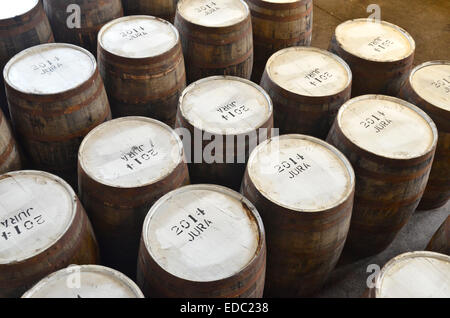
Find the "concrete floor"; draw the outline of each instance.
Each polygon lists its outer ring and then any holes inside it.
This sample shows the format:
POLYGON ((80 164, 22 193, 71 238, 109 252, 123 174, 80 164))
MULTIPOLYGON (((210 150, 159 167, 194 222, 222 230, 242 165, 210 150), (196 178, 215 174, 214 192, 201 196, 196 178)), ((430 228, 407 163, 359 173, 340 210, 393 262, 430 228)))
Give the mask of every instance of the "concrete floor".
MULTIPOLYGON (((336 26, 342 22, 353 18, 369 17, 370 13, 366 12, 368 5, 374 3, 378 4, 381 9, 381 19, 395 24, 407 30, 416 41, 415 65, 431 60, 442 59, 450 60, 450 0, 435 0, 431 1, 413 0, 314 0, 314 21, 312 46, 327 49, 332 35, 336 26)), ((389 248, 380 254, 345 265, 338 266, 331 275, 325 287, 316 297, 361 297, 366 289, 366 280, 372 272, 366 273, 368 264, 376 264, 381 267, 392 258, 405 252, 423 250, 434 233, 450 213, 450 201, 445 207, 436 210, 428 211, 417 211, 412 217, 409 223, 403 228, 389 248)))

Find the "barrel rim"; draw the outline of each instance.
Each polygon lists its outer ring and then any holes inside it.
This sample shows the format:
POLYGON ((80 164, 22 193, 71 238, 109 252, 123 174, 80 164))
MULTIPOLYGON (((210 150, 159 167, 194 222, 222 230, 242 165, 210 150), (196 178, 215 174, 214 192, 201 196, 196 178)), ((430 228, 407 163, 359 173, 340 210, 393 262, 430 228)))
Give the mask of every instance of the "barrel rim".
POLYGON ((179 0, 176 7, 176 15, 178 15, 186 22, 194 26, 213 30, 216 29, 224 29, 232 27, 240 24, 245 22, 247 18, 251 16, 251 12, 249 7, 247 3, 243 0, 236 0, 239 1, 243 5, 247 13, 244 18, 234 23, 221 26, 209 26, 197 23, 192 21, 183 15, 181 10, 180 8, 181 4, 185 1, 191 1, 189 0, 179 0))
POLYGON ((257 125, 253 128, 234 134, 225 133, 225 132, 212 131, 206 130, 202 127, 201 130, 208 133, 214 134, 218 134, 224 136, 234 136, 239 135, 246 134, 258 129, 268 121, 273 115, 274 105, 273 107, 273 102, 269 94, 259 85, 249 80, 240 77, 227 75, 217 75, 200 79, 192 83, 185 88, 179 98, 178 105, 178 109, 183 117, 190 125, 196 129, 201 129, 192 122, 190 118, 186 117, 183 107, 183 102, 186 95, 197 86, 202 84, 206 82, 217 80, 226 80, 239 81, 245 84, 247 84, 258 90, 265 98, 268 103, 268 109, 267 116, 257 125))
POLYGON ((13 89, 22 94, 29 96, 47 97, 50 96, 62 96, 70 92, 76 91, 91 80, 95 75, 97 71, 97 62, 95 58, 92 53, 85 49, 79 46, 67 43, 46 43, 44 44, 40 44, 26 49, 18 53, 12 58, 8 62, 4 68, 3 73, 3 77, 6 84, 13 89), (9 71, 13 64, 14 64, 23 57, 30 52, 42 47, 43 48, 48 48, 52 47, 59 48, 67 48, 80 51, 85 54, 91 60, 92 64, 92 71, 86 79, 77 85, 71 88, 52 93, 37 93, 24 91, 24 90, 19 88, 10 81, 9 76, 9 71))
POLYGON ((65 268, 63 268, 52 273, 43 278, 21 296, 21 298, 33 298, 34 293, 46 288, 47 283, 51 282, 51 281, 60 279, 71 273, 67 273, 67 270, 73 267, 78 267, 80 270, 80 272, 97 273, 107 274, 111 277, 119 282, 125 287, 126 287, 138 298, 144 298, 144 296, 137 284, 124 274, 112 268, 107 267, 99 265, 92 264, 84 265, 78 265, 72 264, 65 268))
POLYGON ((337 148, 323 140, 312 136, 300 134, 284 134, 286 135, 275 136, 268 139, 258 145, 252 152, 249 157, 246 170, 249 178, 258 192, 269 201, 289 211, 308 213, 324 213, 340 206, 349 200, 353 195, 355 187, 355 172, 350 162, 344 154, 337 148), (325 208, 315 209, 307 209, 297 208, 287 205, 272 198, 265 194, 265 192, 260 189, 253 180, 249 170, 250 163, 257 154, 259 150, 264 147, 269 143, 270 143, 275 139, 301 139, 317 143, 333 153, 338 159, 340 159, 347 171, 348 177, 348 185, 347 190, 340 200, 335 203, 331 206, 325 208))
POLYGON ((287 2, 278 2, 266 0, 248 0, 246 1, 250 2, 256 6, 263 8, 267 8, 276 11, 286 10, 299 7, 300 6, 312 2, 312 0, 295 0, 287 2))
POLYGON ((193 184, 180 187, 166 194, 156 201, 150 209, 145 218, 141 237, 146 252, 157 266, 163 271, 173 277, 180 280, 196 284, 208 284, 225 281, 236 276, 239 273, 247 271, 258 259, 265 249, 265 228, 261 217, 258 211, 251 201, 250 201, 242 194, 224 186, 213 184, 193 184), (157 211, 159 207, 169 199, 178 194, 191 191, 192 190, 208 190, 227 195, 244 204, 250 212, 257 226, 258 232, 258 244, 253 256, 246 265, 242 267, 238 273, 235 273, 223 278, 211 281, 195 281, 176 276, 176 275, 166 270, 156 259, 150 248, 149 235, 148 235, 150 223, 152 218, 157 211))
POLYGON ((346 61, 339 56, 329 51, 314 47, 300 46, 294 46, 292 47, 288 47, 280 50, 271 55, 271 57, 267 60, 265 68, 267 75, 271 81, 282 89, 290 93, 300 96, 304 96, 310 98, 331 98, 343 92, 351 86, 353 79, 353 74, 350 67, 346 61), (343 89, 335 93, 326 95, 302 95, 298 93, 283 87, 276 81, 272 78, 269 69, 269 64, 276 58, 280 55, 290 51, 307 51, 316 52, 327 56, 334 59, 342 65, 347 72, 348 78, 346 84, 343 89))
POLYGON ((418 107, 404 100, 399 98, 386 95, 376 94, 368 94, 352 98, 346 102, 340 107, 336 117, 336 122, 341 132, 350 143, 368 153, 376 158, 380 158, 382 160, 386 159, 396 161, 408 161, 418 159, 428 154, 436 147, 438 139, 438 131, 436 126, 434 122, 428 114, 418 107), (341 120, 344 111, 352 104, 356 102, 363 100, 370 100, 368 99, 385 100, 399 104, 408 108, 412 110, 418 114, 423 120, 427 122, 432 132, 433 136, 433 141, 427 149, 422 153, 418 155, 406 158, 397 158, 392 156, 382 155, 371 151, 357 144, 348 137, 342 129, 341 120))
POLYGON ((377 63, 393 63, 402 61, 406 60, 410 58, 414 55, 416 48, 416 44, 414 38, 404 29, 399 26, 389 22, 382 20, 374 22, 374 19, 368 18, 358 18, 356 19, 351 19, 343 22, 338 25, 335 29, 334 33, 334 37, 339 45, 341 49, 343 49, 346 53, 350 55, 366 61, 377 63), (411 49, 409 53, 403 57, 398 59, 387 59, 382 61, 375 59, 362 56, 363 55, 353 53, 345 50, 341 42, 337 38, 336 34, 336 30, 342 25, 349 24, 355 22, 362 22, 364 21, 374 23, 380 23, 384 25, 388 26, 394 29, 403 35, 410 44, 411 45, 411 49))
POLYGON ((120 17, 108 22, 100 29, 97 36, 97 40, 98 44, 101 48, 101 49, 110 54, 118 57, 137 61, 157 58, 166 54, 172 50, 177 46, 180 41, 180 35, 178 30, 173 24, 168 21, 155 16, 145 15, 132 15, 120 17), (176 37, 176 40, 173 45, 166 51, 159 54, 146 56, 142 57, 133 57, 127 56, 120 54, 115 53, 108 50, 104 47, 102 39, 103 39, 103 35, 109 28, 115 24, 123 22, 123 21, 135 19, 136 18, 151 20, 156 20, 162 23, 169 25, 176 37))
POLYGON ((77 209, 80 204, 76 194, 72 187, 68 184, 65 180, 58 176, 44 171, 34 170, 20 170, 6 173, 0 176, 0 181, 9 177, 20 176, 24 175, 44 177, 51 180, 51 181, 55 181, 67 191, 68 195, 71 199, 71 216, 67 223, 66 227, 56 237, 53 241, 46 246, 40 249, 34 251, 25 257, 17 259, 12 260, 8 262, 2 263, 0 260, 0 265, 7 265, 19 263, 26 261, 44 253, 51 248, 63 238, 69 230, 73 223, 77 214, 77 209))
POLYGON ((379 298, 381 294, 383 282, 385 276, 393 266, 407 259, 420 258, 431 258, 441 260, 450 263, 450 256, 443 254, 435 252, 429 251, 414 251, 412 252, 408 252, 398 255, 387 262, 383 267, 378 275, 376 279, 375 294, 375 298, 379 298))
POLYGON ((28 10, 19 14, 17 14, 14 16, 12 16, 7 18, 1 19, 0 17, 0 23, 5 22, 11 21, 14 22, 16 21, 14 20, 18 18, 16 17, 21 17, 26 15, 33 11, 40 5, 41 1, 39 0, 35 0, 36 2, 36 4, 28 10))
POLYGON ((99 125, 90 131, 84 138, 80 145, 78 152, 78 161, 81 168, 87 176, 96 182, 105 186, 120 189, 137 189, 147 187, 153 185, 166 178, 172 174, 175 170, 184 160, 184 151, 183 144, 179 136, 176 131, 166 124, 162 122, 152 118, 140 116, 127 116, 110 120, 103 123, 99 125), (166 130, 175 138, 179 147, 179 160, 175 164, 174 169, 170 171, 156 179, 141 185, 137 186, 119 186, 99 179, 91 175, 86 167, 84 163, 83 156, 83 150, 89 138, 107 126, 112 125, 118 122, 129 121, 133 120, 141 121, 157 125, 166 130))

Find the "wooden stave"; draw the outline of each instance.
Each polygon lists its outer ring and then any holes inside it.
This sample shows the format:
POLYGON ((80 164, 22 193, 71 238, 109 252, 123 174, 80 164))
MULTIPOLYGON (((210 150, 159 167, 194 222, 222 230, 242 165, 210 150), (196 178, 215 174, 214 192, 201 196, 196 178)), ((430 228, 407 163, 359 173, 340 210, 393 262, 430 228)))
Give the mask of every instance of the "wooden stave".
POLYGON ((86 49, 96 56, 97 48, 97 35, 100 29, 107 23, 112 20, 123 16, 122 0, 113 0, 90 3, 88 3, 93 1, 83 0, 68 0, 64 1, 58 0, 44 0, 44 4, 47 15, 54 31, 55 38, 56 42, 69 43, 80 46, 86 49), (81 28, 68 29, 66 19, 70 14, 66 13, 66 9, 69 4, 74 4, 80 6, 82 15, 81 22, 81 28), (106 7, 110 10, 106 16, 102 10, 106 7), (88 21, 88 17, 93 18, 88 21), (98 12, 97 14, 91 14, 98 12))
POLYGON ((166 271, 160 266, 156 262, 151 256, 146 247, 143 236, 141 240, 138 260, 137 283, 146 297, 155 298, 262 298, 264 289, 266 266, 266 238, 265 229, 260 216, 255 212, 256 210, 251 203, 244 197, 240 200, 245 204, 248 212, 257 222, 260 237, 256 253, 251 261, 239 272, 234 275, 224 279, 206 282, 197 282, 177 277, 166 271))
POLYGON ((76 189, 76 165, 78 148, 83 138, 91 130, 100 124, 111 119, 111 114, 109 103, 103 83, 97 67, 95 71, 90 78, 77 87, 60 93, 42 95, 23 93, 5 81, 6 89, 12 124, 18 141, 23 147, 26 155, 30 159, 32 167, 54 173, 60 176, 71 184, 76 189), (57 138, 52 136, 61 136, 60 128, 65 126, 72 113, 81 118, 81 123, 72 128, 64 137, 57 138), (37 129, 42 128, 44 132, 34 131, 27 132, 28 129, 33 127, 37 129), (52 128, 49 124, 50 120, 54 121, 52 128), (46 132, 47 129, 54 129, 54 132, 46 132), (90 114, 83 114, 87 110, 90 114))
MULTIPOLYGON (((263 87, 272 99, 274 106, 274 119, 275 127, 280 128, 280 134, 296 133, 310 135, 325 140, 341 105, 350 99, 352 90, 352 77, 347 87, 340 92, 332 95, 316 97, 310 96, 303 96, 287 90, 275 83, 269 76, 266 68, 263 73, 260 86, 263 87), (322 106, 322 110, 317 110, 318 106, 322 106), (299 110, 299 107, 305 107, 305 110, 299 110), (278 109, 283 111, 276 111, 278 109)), ((351 70, 349 69, 350 76, 352 76, 351 70)))
POLYGON ((21 170, 22 165, 22 161, 20 157, 18 146, 13 135, 9 124, 3 113, 0 108, 0 175, 8 172, 17 170, 21 170))
MULTIPOLYGON (((336 265, 340 257, 344 247, 351 219, 355 189, 355 179, 353 175, 352 189, 348 194, 344 201, 334 207, 320 211, 310 212, 297 211, 278 205, 271 201, 256 188, 249 175, 247 166, 242 185, 241 193, 253 203, 261 215, 268 235, 267 239, 267 263, 265 292, 264 297, 309 297, 320 291, 329 275, 336 265), (290 242, 301 233, 307 238, 315 234, 332 233, 329 229, 338 223, 344 235, 334 241, 334 245, 323 246, 319 244, 302 247, 297 254, 292 254, 292 245, 286 246, 286 239, 290 242), (291 273, 295 276, 289 276, 289 268, 298 267, 299 257, 309 257, 311 256, 319 258, 308 265, 313 269, 291 273), (306 285, 296 288, 292 283, 295 278, 300 283, 306 285), (276 218, 274 211, 280 211, 284 218, 276 218), (285 260, 291 253, 293 257, 289 260, 285 260), (327 229, 321 229, 326 222, 327 229)), ((352 170, 351 166, 348 162, 348 166, 352 170)))
MULTIPOLYGON (((74 198, 75 210, 75 216, 72 223, 64 235, 56 242, 41 253, 22 261, 9 264, 0 264, 0 270, 3 274, 0 277, 0 297, 14 298, 19 297, 36 283, 40 280, 53 272, 66 267, 72 264, 98 264, 100 260, 99 252, 96 238, 90 221, 80 201, 72 189, 70 189, 74 198), (2 277, 7 277, 3 282, 2 277), (74 242, 73 238, 77 239, 74 242), (26 277, 19 277, 22 275, 26 277)), ((30 171, 20 171, 0 176, 0 180, 10 175, 26 173, 30 171)), ((44 172, 43 175, 50 175, 44 172)), ((66 188, 70 188, 68 184, 66 188)))
MULTIPOLYGON (((415 47, 410 55, 397 61, 384 62, 374 61, 364 59, 345 51, 336 38, 336 34, 334 32, 328 50, 333 53, 339 56, 348 63, 352 71, 354 80, 352 90, 352 97, 355 97, 367 94, 378 94, 396 97, 406 81, 413 65, 415 51, 415 47)), ((394 26, 403 32, 407 34, 404 30, 397 26, 394 26)))
POLYGON ((253 42, 251 18, 249 9, 246 19, 233 25, 225 27, 207 27, 193 23, 183 18, 178 9, 175 16, 174 26, 179 30, 186 66, 186 73, 187 83, 189 84, 206 77, 217 75, 227 75, 241 77, 246 79, 250 79, 253 65, 253 42), (226 51, 221 53, 222 60, 218 61, 211 60, 211 57, 198 55, 203 52, 208 52, 208 50, 213 52, 230 47, 226 51), (237 51, 241 46, 245 48, 243 54, 227 54, 233 50, 234 45, 237 51), (191 53, 190 45, 198 45, 194 57, 191 53))
POLYGON ((170 22, 173 23, 177 6, 178 0, 172 0, 173 4, 171 8, 167 7, 167 1, 163 0, 159 1, 149 0, 122 0, 124 11, 126 16, 135 15, 140 15, 144 14, 146 15, 155 16, 170 22), (160 2, 159 4, 154 2, 160 2))
MULTIPOLYGON (((22 15, 6 19, 0 20, 0 70, 2 71, 9 60, 16 54, 25 49, 35 45, 54 42, 54 36, 50 24, 40 0, 35 7, 22 15), (22 45, 17 45, 17 37, 22 37, 27 38, 22 41, 22 45)), ((3 76, 0 76, 0 107, 8 119, 10 116, 6 96, 3 76)))
POLYGON ((448 63, 448 61, 433 61, 423 63, 412 70, 405 84, 399 92, 399 97, 415 105, 420 108, 430 116, 437 126, 439 137, 435 157, 431 171, 429 181, 418 207, 419 210, 429 210, 438 208, 444 206, 450 198, 450 112, 435 106, 423 99, 413 88, 411 84, 412 77, 416 70, 429 65, 443 63, 448 63))
POLYGON ((450 255, 450 215, 449 215, 434 234, 427 245, 425 250, 450 255))
POLYGON ((128 116, 143 116, 157 119, 165 123, 171 127, 174 127, 178 101, 186 85, 186 81, 185 64, 180 40, 178 35, 177 43, 168 51, 156 56, 145 58, 128 58, 117 55, 106 50, 98 42, 98 55, 97 59, 100 73, 102 76, 109 99, 113 117, 116 118, 128 116), (147 97, 145 94, 139 94, 136 84, 140 82, 144 83, 141 88, 147 88, 157 86, 164 88, 169 87, 169 88, 156 93, 153 89, 147 97), (136 89, 135 94, 129 94, 132 96, 120 96, 121 92, 128 90, 134 91, 136 89), (126 100, 125 97, 130 97, 138 95, 138 97, 131 100, 126 100), (139 79, 143 76, 151 78, 139 79), (157 81, 153 83, 152 77, 157 81), (130 104, 134 109, 130 110, 130 104), (133 78, 133 82, 128 81, 133 78))
POLYGON ((253 71, 251 79, 256 83, 260 82, 262 78, 268 58, 277 51, 287 47, 296 46, 310 46, 312 38, 313 3, 312 0, 300 0, 295 2, 283 3, 268 2, 261 0, 245 0, 251 10, 253 33, 254 57, 253 71), (273 29, 284 25, 288 25, 293 22, 299 22, 306 19, 306 30, 301 31, 301 27, 294 24, 294 28, 297 28, 301 35, 287 37, 285 38, 267 38, 260 31, 259 24, 268 23, 273 23, 273 29), (305 11, 301 10, 305 5, 305 11))
MULTIPOLYGON (((344 252, 360 257, 372 256, 386 249, 392 242, 400 230, 407 222, 416 209, 425 189, 430 172, 436 148, 436 139, 433 147, 423 155, 406 160, 383 157, 360 148, 346 137, 338 125, 337 117, 326 140, 344 154, 351 163, 355 171, 356 179, 355 199, 351 224, 344 252), (416 190, 404 200, 383 200, 382 196, 393 197, 397 196, 405 198, 405 189, 412 185, 416 190), (375 206, 378 216, 384 209, 384 213, 390 216, 389 221, 373 219, 375 206), (375 199, 367 199, 361 195, 361 185, 367 187, 367 183, 375 186, 365 195, 375 199), (379 181, 381 177, 390 177, 378 187, 374 181, 379 181), (363 211, 371 217, 367 219, 359 214, 363 211), (395 216, 390 209, 393 205, 397 208, 395 216), (381 172, 373 170, 381 167, 381 172), (377 223, 373 227, 373 222, 377 223)), ((410 104, 427 121, 432 125, 432 120, 418 108, 410 104)))

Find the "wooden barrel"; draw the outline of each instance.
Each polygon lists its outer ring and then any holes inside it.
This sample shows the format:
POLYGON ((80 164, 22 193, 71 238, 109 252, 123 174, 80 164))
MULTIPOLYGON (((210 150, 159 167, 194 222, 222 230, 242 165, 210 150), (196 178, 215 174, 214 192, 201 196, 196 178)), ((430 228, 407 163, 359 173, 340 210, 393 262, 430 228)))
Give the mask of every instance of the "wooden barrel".
POLYGON ((135 15, 146 15, 155 16, 163 19, 173 23, 177 6, 178 0, 122 0, 125 13, 126 16, 135 15))
POLYGON ((55 40, 58 42, 69 43, 80 46, 86 49, 96 56, 97 46, 97 35, 102 26, 110 21, 123 16, 122 0, 91 1, 93 0, 44 0, 44 7, 54 32, 55 40))
POLYGON ((0 177, 0 273, 0 297, 19 297, 34 284, 47 275, 71 264, 96 264, 98 260, 98 250, 96 240, 90 223, 81 204, 71 187, 64 181, 58 177, 44 172, 34 171, 19 171, 5 174, 0 177))
POLYGON ((253 30, 254 50, 254 63, 252 75, 252 81, 259 83, 265 68, 267 61, 272 54, 282 49, 293 46, 308 46, 311 44, 313 23, 313 0, 245 0, 249 7, 251 12, 253 30))
POLYGON ((260 213, 267 232, 267 267, 265 297, 295 297, 310 296, 319 290, 338 261, 346 239, 352 213, 355 179, 353 169, 345 157, 334 147, 314 137, 293 134, 274 137, 259 145, 250 156, 241 191, 256 207, 260 213))
POLYGON ((87 50, 68 44, 58 44, 41 45, 30 48, 16 55, 7 65, 4 72, 7 96, 12 118, 12 123, 18 140, 24 149, 34 168, 54 173, 63 178, 76 188, 76 169, 78 148, 84 136, 92 129, 110 118, 110 111, 109 104, 101 76, 99 75, 95 58, 87 50))
POLYGON ((355 256, 369 256, 383 251, 393 240, 402 227, 406 224, 419 203, 427 183, 436 147, 438 133, 432 119, 417 107, 397 98, 381 95, 366 95, 351 99, 341 107, 327 140, 346 155, 355 169, 356 181, 355 204, 346 249, 355 256))
POLYGON ((114 117, 134 116, 144 116, 154 118, 164 122, 173 127, 175 120, 178 100, 186 85, 185 68, 181 45, 178 32, 175 27, 166 21, 151 16, 133 16, 117 19, 104 26, 99 34, 98 60, 100 72, 103 78, 111 105, 112 112, 114 117))
POLYGON ((113 269, 97 265, 72 265, 49 275, 40 281, 24 294, 21 298, 144 298, 144 297, 138 286, 129 278, 123 274, 113 269))
POLYGON ((263 224, 258 213, 252 204, 239 193, 217 185, 192 185, 170 192, 159 200, 150 210, 144 222, 139 257, 137 282, 147 297, 206 298, 260 298, 263 294, 265 274, 266 256, 265 234, 263 224))
MULTIPOLYGON (((53 34, 47 17, 45 14, 42 4, 39 0, 22 0, 18 1, 0 1, 0 71, 2 71, 9 60, 16 54, 27 48, 40 44, 54 42, 53 34)), ((9 118, 9 114, 4 87, 3 77, 0 75, 0 107, 3 111, 5 115, 9 118)))
POLYGON ((394 258, 385 264, 376 280, 376 287, 370 290, 369 298, 450 298, 450 257, 439 253, 416 251, 402 254, 394 258))
POLYGON ((310 135, 325 140, 340 106, 350 99, 352 80, 352 74, 348 65, 339 57, 327 51, 309 47, 290 47, 273 54, 268 61, 262 80, 261 85, 271 97, 274 104, 274 117, 275 127, 280 128, 280 134, 295 133, 310 135))
POLYGON ((243 0, 179 0, 174 24, 180 32, 184 55, 186 62, 187 81, 190 83, 208 76, 217 75, 230 75, 250 79, 253 65, 253 44, 251 18, 249 8, 243 0))
POLYGON ((152 119, 141 117, 125 117, 104 123, 87 135, 80 147, 79 154, 79 189, 80 197, 93 224, 99 243, 103 263, 108 266, 117 269, 131 277, 135 277, 137 257, 142 227, 146 214, 155 201, 168 192, 189 183, 189 179, 187 165, 184 161, 183 145, 177 134, 167 125, 152 119))
POLYGON ((211 183, 226 186, 238 191, 240 187, 245 170, 246 163, 251 150, 260 142, 271 136, 273 125, 273 106, 270 98, 261 87, 248 80, 236 77, 226 76, 214 76, 196 82, 187 87, 180 99, 176 126, 187 130, 178 132, 184 135, 183 140, 188 159, 191 179, 192 183, 211 183))
POLYGON ((439 133, 439 137, 435 156, 429 180, 425 192, 419 204, 418 210, 427 210, 437 208, 445 205, 450 198, 450 61, 430 61, 422 64, 416 67, 411 73, 399 96, 417 106, 427 113, 433 120, 437 127, 439 133))
POLYGON ((0 175, 11 171, 20 170, 22 166, 22 162, 20 156, 18 146, 13 136, 8 122, 0 108, 0 175))
POLYGON ((432 237, 426 248, 426 250, 440 253, 448 255, 450 255, 450 215, 449 215, 432 237))
POLYGON ((330 45, 330 51, 340 56, 349 64, 353 74, 352 96, 358 96, 366 94, 380 94, 396 96, 406 80, 413 64, 415 48, 415 43, 413 39, 406 31, 395 25, 384 21, 375 22, 371 19, 355 19, 340 24, 336 29, 330 45))

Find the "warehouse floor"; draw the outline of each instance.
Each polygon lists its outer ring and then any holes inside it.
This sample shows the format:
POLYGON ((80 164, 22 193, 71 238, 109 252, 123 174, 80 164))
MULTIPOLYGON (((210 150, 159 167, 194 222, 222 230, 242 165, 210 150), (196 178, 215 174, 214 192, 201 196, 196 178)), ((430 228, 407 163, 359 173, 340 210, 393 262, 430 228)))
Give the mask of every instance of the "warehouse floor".
MULTIPOLYGON (((367 17, 372 13, 367 13, 366 9, 370 4, 375 3, 381 7, 381 19, 396 24, 405 29, 412 35, 416 42, 415 65, 431 60, 450 59, 449 45, 450 41, 450 0, 440 0, 427 1, 419 0, 345 0, 314 0, 314 21, 312 46, 327 49, 332 35, 336 26, 345 20, 357 18, 367 17)), ((427 211, 417 211, 412 217, 410 221, 401 231, 389 248, 380 254, 345 265, 338 266, 331 275, 322 292, 316 296, 321 297, 361 297, 366 289, 366 280, 372 272, 366 272, 369 264, 376 264, 381 267, 392 258, 402 253, 410 251, 423 250, 434 233, 450 213, 450 202, 445 206, 437 210, 427 211)))

